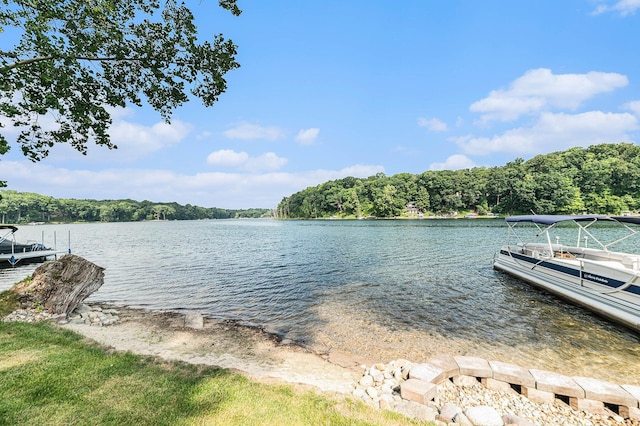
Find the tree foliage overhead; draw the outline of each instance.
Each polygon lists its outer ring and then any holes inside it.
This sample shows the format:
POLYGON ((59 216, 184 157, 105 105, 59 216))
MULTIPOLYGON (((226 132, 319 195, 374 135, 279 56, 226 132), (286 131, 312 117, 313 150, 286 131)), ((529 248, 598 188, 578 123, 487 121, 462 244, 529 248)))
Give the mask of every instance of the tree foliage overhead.
MULTIPOLYGON (((130 103, 141 107, 144 99, 168 122, 174 109, 187 101, 190 94, 200 98, 205 106, 211 106, 226 89, 225 73, 240 66, 235 60, 236 45, 219 34, 206 41, 199 41, 193 15, 184 3, 169 0, 0 0, 0 34, 5 32, 19 41, 13 46, 0 45, 0 117, 7 117, 12 125, 20 129, 18 140, 24 154, 34 162, 47 156, 50 148, 57 143, 68 143, 85 155, 88 141, 111 148, 116 148, 107 132, 112 120, 106 107, 124 107, 130 103), (53 119, 54 126, 42 125, 45 114, 53 119)), ((219 5, 237 16, 241 13, 234 0, 219 0, 219 5)), ((0 155, 8 149, 8 139, 0 132, 0 155)))
POLYGON ((349 177, 308 188, 283 199, 278 206, 278 216, 285 218, 348 217, 364 216, 397 217, 410 215, 408 206, 425 215, 445 215, 454 212, 464 212, 512 214, 523 213, 552 214, 577 213, 618 214, 625 210, 636 211, 640 208, 640 147, 631 143, 593 145, 588 148, 575 147, 566 151, 537 156, 527 161, 519 158, 501 167, 477 168, 453 171, 427 171, 417 175, 404 173, 388 177, 381 173, 365 179, 349 177))

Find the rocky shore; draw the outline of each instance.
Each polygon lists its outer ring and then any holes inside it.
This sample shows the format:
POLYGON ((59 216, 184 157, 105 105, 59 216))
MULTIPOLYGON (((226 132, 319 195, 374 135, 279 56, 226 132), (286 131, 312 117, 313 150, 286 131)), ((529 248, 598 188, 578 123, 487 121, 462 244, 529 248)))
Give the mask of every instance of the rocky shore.
POLYGON ((470 376, 453 380, 445 379, 431 389, 433 397, 417 402, 411 396, 403 395, 402 385, 410 379, 412 369, 418 365, 406 360, 397 360, 384 364, 380 363, 369 367, 364 367, 363 375, 356 385, 352 395, 375 407, 397 411, 409 417, 420 420, 429 421, 441 426, 450 425, 470 426, 485 425, 516 425, 520 426, 545 425, 607 426, 622 425, 640 426, 639 420, 625 418, 605 408, 604 414, 596 414, 586 411, 573 409, 565 402, 559 399, 546 403, 539 403, 532 401, 510 387, 500 390, 490 389, 470 376))
MULTIPOLYGON (((483 382, 477 377, 447 373, 423 384, 414 381, 422 365, 405 360, 397 360, 354 369, 350 360, 339 366, 331 362, 331 357, 308 353, 300 348, 277 341, 262 331, 228 323, 217 322, 196 314, 161 313, 87 304, 79 306, 67 319, 64 315, 50 315, 37 308, 17 310, 2 320, 7 321, 32 321, 50 320, 118 350, 130 350, 137 353, 194 363, 207 364, 243 371, 258 379, 273 378, 287 382, 309 384, 323 391, 347 394, 377 408, 397 411, 409 417, 442 425, 619 425, 640 426, 640 421, 633 418, 625 418, 610 404, 603 405, 597 414, 591 410, 577 410, 571 407, 568 400, 562 397, 543 402, 535 402, 524 396, 521 386, 498 386, 492 382, 483 382)), ((631 411, 632 417, 637 415, 639 411, 631 411)))
POLYGON ((68 316, 64 314, 51 314, 37 307, 31 307, 17 310, 6 316, 3 320, 8 322, 12 321, 31 322, 37 322, 46 320, 55 321, 60 324, 83 324, 91 326, 107 326, 115 324, 119 319, 118 315, 119 313, 118 309, 108 308, 104 309, 98 305, 92 306, 81 304, 68 316))

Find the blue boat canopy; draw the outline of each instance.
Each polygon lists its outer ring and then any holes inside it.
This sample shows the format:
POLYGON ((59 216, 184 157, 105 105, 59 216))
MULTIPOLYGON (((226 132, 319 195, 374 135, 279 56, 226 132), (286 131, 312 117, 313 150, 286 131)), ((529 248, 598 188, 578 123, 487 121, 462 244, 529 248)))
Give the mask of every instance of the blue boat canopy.
POLYGON ((604 221, 614 221, 622 223, 626 223, 640 225, 640 216, 618 216, 596 215, 521 215, 519 216, 508 216, 505 220, 509 223, 528 222, 537 224, 550 225, 565 221, 571 221, 580 222, 601 220, 604 221))

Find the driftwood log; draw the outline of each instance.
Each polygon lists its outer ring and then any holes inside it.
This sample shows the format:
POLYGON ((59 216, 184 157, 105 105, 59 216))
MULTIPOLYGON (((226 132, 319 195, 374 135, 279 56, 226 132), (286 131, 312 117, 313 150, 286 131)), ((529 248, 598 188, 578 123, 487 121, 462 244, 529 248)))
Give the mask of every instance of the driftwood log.
POLYGON ((45 263, 37 268, 34 272, 31 279, 20 282, 12 287, 11 291, 18 294, 22 303, 29 303, 36 304, 46 311, 53 314, 69 314, 88 297, 101 287, 104 281, 104 268, 97 265, 81 257, 71 254, 66 254, 58 260, 45 263))

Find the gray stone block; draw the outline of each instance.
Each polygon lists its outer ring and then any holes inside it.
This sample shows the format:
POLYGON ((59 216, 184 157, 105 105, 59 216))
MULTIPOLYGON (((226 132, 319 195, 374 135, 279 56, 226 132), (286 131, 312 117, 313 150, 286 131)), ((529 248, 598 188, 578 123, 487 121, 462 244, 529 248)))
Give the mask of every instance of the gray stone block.
POLYGON ((630 407, 638 407, 638 400, 620 386, 612 383, 591 378, 581 377, 573 377, 574 381, 585 390, 585 395, 586 399, 601 401, 605 403, 630 407))
POLYGON ((577 410, 586 411, 593 414, 608 415, 608 411, 606 410, 603 402, 595 400, 579 398, 573 398, 569 397, 569 404, 573 409, 577 410))
POLYGON ((532 369, 528 372, 532 375, 536 382, 536 389, 543 391, 552 392, 555 394, 572 397, 580 398, 584 398, 586 397, 584 389, 580 386, 570 377, 556 373, 542 370, 532 369))
POLYGON ((185 322, 185 327, 189 328, 198 329, 203 329, 204 327, 204 319, 202 315, 197 313, 187 313, 184 320, 185 322))
POLYGON ((637 400, 639 405, 635 406, 640 408, 640 386, 630 385, 622 385, 621 387, 631 395, 637 400))
POLYGON ((460 375, 460 370, 458 365, 453 357, 449 355, 442 355, 430 359, 426 362, 432 365, 441 370, 445 373, 445 378, 452 378, 460 375))
POLYGON ((411 401, 417 402, 421 404, 425 404, 434 399, 437 395, 437 386, 433 383, 411 378, 401 384, 401 394, 402 398, 411 401))
POLYGON ((522 395, 534 402, 539 403, 546 403, 553 404, 555 401, 555 393, 527 387, 522 387, 522 395))
POLYGON ((633 407, 619 406, 619 415, 625 418, 635 420, 637 421, 640 420, 640 408, 633 407))
POLYGON ((491 366, 493 373, 493 379, 500 380, 512 384, 530 387, 531 388, 535 388, 535 380, 528 370, 516 365, 497 361, 489 361, 489 365, 491 366))
POLYGON ((445 371, 431 364, 425 364, 420 364, 414 365, 411 369, 409 373, 409 378, 416 379, 437 384, 440 383, 447 378, 445 371))
POLYGON ((460 375, 464 375, 476 377, 492 377, 493 373, 490 365, 487 360, 480 358, 476 357, 464 356, 455 356, 454 359, 457 364, 458 364, 460 375))

